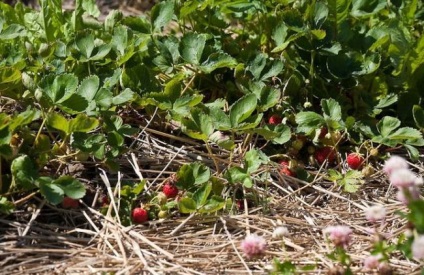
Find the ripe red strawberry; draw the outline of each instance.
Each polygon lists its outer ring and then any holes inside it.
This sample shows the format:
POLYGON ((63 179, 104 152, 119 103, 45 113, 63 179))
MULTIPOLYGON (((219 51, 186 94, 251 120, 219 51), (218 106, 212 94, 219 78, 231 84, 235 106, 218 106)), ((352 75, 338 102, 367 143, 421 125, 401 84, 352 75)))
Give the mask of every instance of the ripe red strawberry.
POLYGON ((109 196, 108 198, 105 194, 101 199, 101 202, 102 206, 106 206, 110 204, 109 196))
POLYGON ((147 221, 148 219, 148 214, 146 210, 142 208, 138 207, 139 208, 134 208, 132 212, 132 221, 135 223, 142 223, 147 221))
POLYGON ((72 208, 73 209, 78 208, 79 204, 79 201, 71 198, 69 197, 64 197, 63 201, 62 202, 62 207, 68 209, 72 208))
POLYGON ((364 160, 363 156, 357 153, 351 153, 347 156, 346 161, 347 163, 350 168, 353 169, 357 170, 360 169, 364 161, 364 160))
POLYGON ((336 155, 334 149, 331 147, 326 146, 318 149, 315 151, 314 156, 316 160, 319 165, 322 165, 327 158, 328 163, 330 163, 334 162, 336 155))
POLYGON ((275 114, 271 116, 270 116, 268 120, 268 124, 275 125, 281 124, 282 122, 282 117, 276 114, 275 114))
POLYGON ((324 127, 323 126, 320 130, 319 139, 323 139, 327 134, 328 132, 328 128, 324 127))
POLYGON ((288 176, 295 177, 296 175, 296 173, 291 170, 289 166, 289 162, 285 161, 286 160, 282 160, 279 162, 280 166, 280 173, 283 174, 287 175, 288 176))
POLYGON ((245 209, 244 204, 244 200, 238 200, 236 201, 237 207, 240 211, 243 211, 245 209))
POLYGON ((175 185, 168 183, 166 183, 163 187, 162 192, 164 193, 167 198, 175 198, 178 194, 179 190, 178 189, 175 185))

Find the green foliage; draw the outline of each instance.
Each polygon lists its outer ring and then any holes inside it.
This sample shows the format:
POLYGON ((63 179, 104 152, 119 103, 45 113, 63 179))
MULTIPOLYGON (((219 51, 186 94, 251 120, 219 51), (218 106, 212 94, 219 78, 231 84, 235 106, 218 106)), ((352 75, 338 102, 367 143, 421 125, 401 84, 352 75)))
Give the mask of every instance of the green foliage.
POLYGON ((191 190, 193 187, 198 186, 197 187, 204 183, 208 182, 211 176, 211 172, 209 168, 202 164, 197 162, 189 164, 186 164, 181 167, 177 173, 178 183, 177 181, 177 186, 184 189, 191 190))
POLYGON ((330 180, 336 183, 343 188, 344 191, 350 193, 355 193, 360 187, 364 182, 363 177, 360 171, 354 170, 349 170, 344 174, 341 173, 333 169, 329 169, 328 171, 329 179, 330 180))
POLYGON ((176 183, 179 188, 190 191, 187 195, 179 200, 178 205, 179 211, 186 214, 191 213, 210 213, 218 211, 225 207, 227 203, 225 199, 222 196, 222 185, 221 181, 215 178, 211 177, 210 169, 207 167, 199 163, 190 163, 182 166, 179 170, 176 175, 178 179, 177 183, 176 183))
POLYGON ((274 259, 273 268, 273 272, 272 270, 271 274, 278 274, 287 275, 296 274, 296 267, 292 262, 288 261, 281 262, 276 259, 274 259))
POLYGON ((231 167, 225 172, 224 176, 230 184, 240 184, 247 188, 252 188, 254 183, 253 179, 253 175, 259 168, 262 164, 266 164, 269 162, 269 158, 262 152, 255 149, 252 149, 245 154, 243 166, 239 167, 240 166, 231 167))

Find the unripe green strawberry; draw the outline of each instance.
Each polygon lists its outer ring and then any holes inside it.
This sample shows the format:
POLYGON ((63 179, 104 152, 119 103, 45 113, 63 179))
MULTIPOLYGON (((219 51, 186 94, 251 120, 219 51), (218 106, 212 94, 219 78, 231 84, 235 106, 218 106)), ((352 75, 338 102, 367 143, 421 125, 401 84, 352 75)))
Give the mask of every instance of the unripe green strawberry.
POLYGON ((370 165, 365 166, 362 170, 361 173, 364 177, 369 177, 373 175, 375 171, 373 167, 370 165))
POLYGON ((162 211, 159 211, 158 216, 159 219, 164 219, 168 217, 168 212, 164 210, 160 210, 162 211))
POLYGON ((331 133, 331 139, 332 139, 334 143, 338 143, 342 137, 342 133, 339 131, 335 131, 331 133))
POLYGON ((297 139, 292 142, 292 146, 294 149, 298 151, 302 149, 304 145, 304 141, 300 139, 297 139))
POLYGON ((376 148, 372 148, 369 152, 371 156, 376 157, 379 155, 379 150, 376 148))
POLYGON ((88 152, 85 152, 79 151, 75 154, 74 159, 77 161, 84 162, 82 161, 87 161, 90 155, 88 152))
POLYGON ((164 205, 167 201, 168 198, 167 197, 163 192, 159 192, 156 197, 157 197, 158 203, 160 205, 164 205))
POLYGON ((309 146, 308 146, 307 150, 310 155, 313 155, 314 154, 316 150, 315 146, 311 145, 309 146))

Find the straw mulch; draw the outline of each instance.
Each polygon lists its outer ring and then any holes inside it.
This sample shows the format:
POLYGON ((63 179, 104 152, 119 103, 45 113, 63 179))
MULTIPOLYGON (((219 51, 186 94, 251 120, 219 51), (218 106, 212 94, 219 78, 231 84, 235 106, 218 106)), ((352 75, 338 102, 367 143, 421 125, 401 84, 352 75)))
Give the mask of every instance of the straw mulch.
MULTIPOLYGON (((369 254, 373 238, 370 232, 372 226, 364 219, 363 210, 374 203, 384 204, 389 212, 386 222, 380 230, 393 243, 405 228, 405 221, 399 218, 395 211, 406 209, 394 199, 394 190, 390 188, 385 177, 380 171, 367 180, 356 194, 344 194, 338 186, 323 179, 319 170, 310 169, 316 178, 311 184, 274 173, 274 181, 267 184, 257 181, 253 190, 246 190, 261 199, 257 205, 245 208, 243 212, 234 209, 208 216, 201 215, 180 216, 176 212, 171 219, 152 221, 142 225, 123 227, 114 213, 120 205, 115 200, 111 201, 108 212, 105 216, 87 202, 77 210, 67 210, 47 204, 38 194, 31 194, 15 202, 18 209, 13 215, 0 217, 0 274, 98 274, 102 273, 137 274, 265 274, 270 271, 274 258, 293 261, 300 274, 315 274, 329 272, 336 264, 325 256, 332 251, 332 246, 325 241, 321 231, 326 226, 338 224, 349 225, 354 231, 354 239, 348 251, 352 258, 354 274, 362 274, 362 261, 369 254), (240 249, 240 243, 250 232, 266 237, 268 247, 266 255, 261 259, 247 260, 240 249), (272 232, 277 225, 285 225, 292 234, 284 239, 285 247, 280 241, 272 239, 272 232), (303 268, 313 265, 313 269, 308 271, 303 268)), ((184 163, 200 160, 214 169, 214 163, 201 145, 185 138, 145 127, 138 137, 132 137, 129 153, 120 160, 122 173, 109 174, 99 169, 88 168, 85 172, 87 185, 110 194, 117 190, 123 180, 138 180, 144 177, 151 189, 159 189, 164 180, 184 163)), ((396 274, 418 273, 422 266, 405 258, 399 253, 393 253, 390 263, 396 274)), ((225 166, 226 154, 216 149, 214 157, 225 166)), ((416 171, 423 175, 423 167, 416 166, 416 171)))

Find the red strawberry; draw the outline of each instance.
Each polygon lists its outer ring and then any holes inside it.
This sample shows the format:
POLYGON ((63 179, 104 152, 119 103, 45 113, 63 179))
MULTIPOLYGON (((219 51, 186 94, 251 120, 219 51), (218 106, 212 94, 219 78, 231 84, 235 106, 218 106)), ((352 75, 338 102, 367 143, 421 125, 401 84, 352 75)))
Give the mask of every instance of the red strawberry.
POLYGON ((351 169, 355 169, 356 170, 360 169, 364 161, 364 160, 363 156, 357 153, 351 153, 347 156, 346 160, 348 165, 351 169))
POLYGON ((336 155, 334 149, 326 146, 318 149, 315 151, 314 156, 316 160, 319 165, 323 164, 325 160, 327 160, 329 164, 330 163, 334 162, 336 155))
POLYGON ((280 166, 280 173, 283 174, 287 175, 288 176, 295 177, 296 175, 296 173, 291 170, 289 166, 289 162, 288 162, 284 160, 283 160, 279 162, 280 166))
POLYGON ((237 207, 240 211, 242 211, 244 210, 244 200, 238 200, 236 201, 237 207))
POLYGON ((63 201, 62 202, 62 207, 68 209, 72 208, 73 209, 78 208, 79 204, 79 201, 71 198, 69 197, 64 197, 63 201))
POLYGON ((164 193, 167 198, 175 198, 178 194, 179 190, 178 189, 175 185, 168 183, 166 183, 163 187, 162 192, 164 193))
POLYGON ((132 212, 132 219, 134 223, 142 223, 147 221, 148 219, 148 214, 146 210, 142 208, 134 208, 132 212))
POLYGON ((323 126, 320 130, 319 139, 323 139, 327 134, 328 132, 328 128, 324 127, 323 126))
POLYGON ((106 206, 110 204, 110 202, 109 198, 105 195, 101 198, 101 202, 102 206, 106 206))
POLYGON ((268 120, 268 124, 275 125, 281 124, 282 120, 282 117, 276 114, 275 114, 271 116, 270 116, 268 120))

